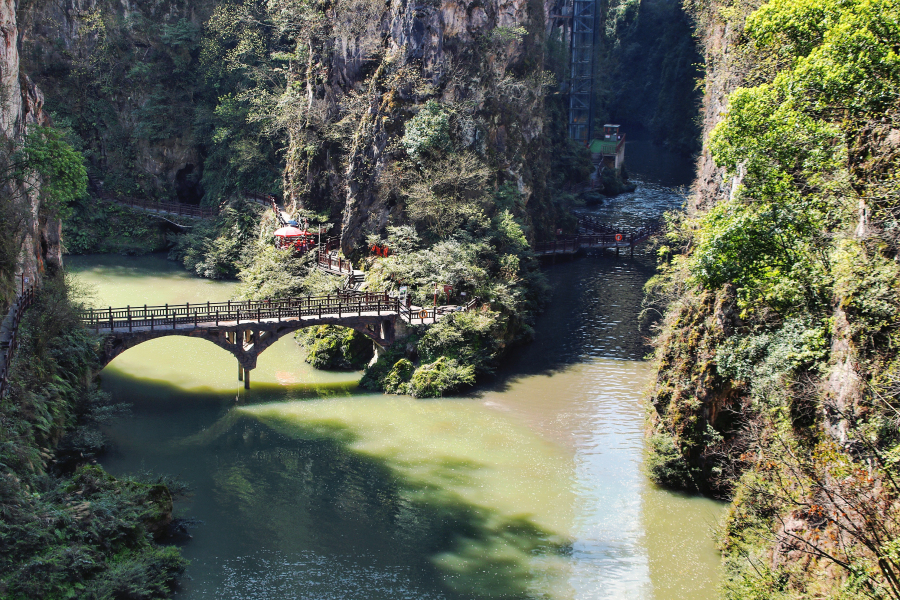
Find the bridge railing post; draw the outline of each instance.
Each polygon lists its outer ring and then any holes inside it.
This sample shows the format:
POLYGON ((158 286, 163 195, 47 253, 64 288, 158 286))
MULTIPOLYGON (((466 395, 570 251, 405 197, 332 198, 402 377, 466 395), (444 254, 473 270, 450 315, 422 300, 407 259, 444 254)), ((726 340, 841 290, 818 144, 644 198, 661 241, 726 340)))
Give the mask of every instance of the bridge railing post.
POLYGON ((132 318, 130 306, 129 304, 127 307, 127 317, 129 332, 133 332, 132 322, 132 318))
POLYGON ((111 331, 114 327, 113 326, 113 322, 112 309, 110 305, 109 310, 109 326, 111 331))

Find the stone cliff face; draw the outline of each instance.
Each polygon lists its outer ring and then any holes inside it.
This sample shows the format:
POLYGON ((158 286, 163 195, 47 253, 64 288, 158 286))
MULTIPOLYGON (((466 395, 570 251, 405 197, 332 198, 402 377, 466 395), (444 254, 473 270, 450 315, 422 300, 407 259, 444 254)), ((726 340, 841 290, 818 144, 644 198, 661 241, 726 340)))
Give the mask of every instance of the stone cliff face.
MULTIPOLYGON (((23 139, 30 126, 50 124, 43 110, 44 98, 42 93, 32 81, 21 71, 19 57, 20 33, 16 18, 17 1, 13 0, 1 0, 0 5, 0 135, 7 150, 23 139)), ((18 255, 14 271, 2 273, 5 288, 16 276, 38 282, 45 272, 61 266, 61 222, 54 216, 42 211, 36 185, 24 185, 11 181, 0 182, 0 192, 3 202, 15 208, 21 216, 10 230, 4 231, 4 235, 10 235, 11 230, 17 237, 18 255)), ((7 291, 4 300, 9 301, 11 295, 7 291)), ((22 280, 11 282, 18 287, 22 280)))
POLYGON ((68 0, 58 3, 30 3, 19 11, 23 69, 46 91, 49 108, 74 125, 73 129, 81 136, 93 183, 120 193, 196 203, 203 194, 199 184, 204 160, 193 130, 193 98, 197 88, 196 80, 176 72, 164 59, 166 42, 189 60, 196 49, 179 47, 193 45, 209 12, 210 2, 179 2, 153 3, 137 1, 113 2, 109 0, 68 0), (188 24, 176 33, 184 38, 165 38, 165 28, 174 24, 188 24), (151 64, 163 71, 156 77, 145 72, 151 64))
POLYGON ((366 234, 377 232, 399 215, 402 207, 395 193, 400 185, 394 179, 404 155, 397 147, 407 124, 427 100, 438 101, 452 116, 452 137, 459 150, 476 153, 506 182, 512 182, 523 196, 531 219, 541 219, 547 211, 545 141, 544 82, 540 75, 543 63, 545 19, 549 4, 522 0, 494 0, 486 3, 449 0, 438 4, 394 0, 387 5, 364 5, 365 27, 355 27, 352 10, 363 6, 337 4, 329 15, 334 24, 326 34, 319 65, 325 72, 316 86, 309 83, 306 70, 297 77, 307 82, 309 113, 323 115, 292 131, 284 189, 286 197, 312 208, 342 207, 342 248, 346 254, 359 247, 366 234), (328 128, 349 117, 353 123, 336 145, 326 141, 328 128), (320 151, 311 159, 299 151, 313 141, 320 151))
MULTIPOLYGON (((741 32, 735 30, 734 24, 718 16, 719 5, 714 2, 694 2, 694 16, 697 35, 701 42, 705 71, 702 109, 702 132, 703 146, 697 161, 696 177, 690 209, 708 209, 718 201, 730 197, 740 183, 740 177, 729 177, 723 168, 717 167, 707 144, 711 132, 722 119, 727 109, 729 95, 743 83, 747 66, 743 61, 744 56, 736 50, 741 32)), ((762 4, 764 0, 751 0, 741 4, 747 14, 762 4)))

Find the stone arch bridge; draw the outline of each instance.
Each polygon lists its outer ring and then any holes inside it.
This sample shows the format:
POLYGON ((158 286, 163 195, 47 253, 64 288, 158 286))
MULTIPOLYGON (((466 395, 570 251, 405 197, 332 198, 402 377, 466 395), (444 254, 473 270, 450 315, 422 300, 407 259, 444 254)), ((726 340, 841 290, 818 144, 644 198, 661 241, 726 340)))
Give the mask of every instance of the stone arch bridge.
POLYGON ((250 301, 114 308, 103 310, 92 309, 82 313, 82 320, 87 327, 105 336, 100 358, 103 366, 128 349, 146 341, 174 335, 205 339, 230 352, 238 359, 238 377, 249 389, 249 371, 256 367, 258 355, 286 335, 305 327, 328 324, 351 328, 370 338, 380 347, 390 346, 395 340, 398 318, 408 323, 423 324, 433 323, 441 317, 434 308, 420 309, 406 305, 385 293, 359 293, 259 301, 250 301))

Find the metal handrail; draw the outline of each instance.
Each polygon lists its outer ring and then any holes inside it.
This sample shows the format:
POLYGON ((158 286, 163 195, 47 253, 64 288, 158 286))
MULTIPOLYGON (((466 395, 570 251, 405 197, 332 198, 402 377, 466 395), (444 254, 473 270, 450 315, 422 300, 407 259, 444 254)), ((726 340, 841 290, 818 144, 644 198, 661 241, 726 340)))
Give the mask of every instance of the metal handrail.
POLYGON ((141 199, 126 197, 119 197, 107 192, 101 192, 98 194, 101 199, 121 205, 144 210, 151 210, 195 218, 208 218, 216 216, 219 211, 215 208, 198 206, 179 203, 159 202, 141 199))

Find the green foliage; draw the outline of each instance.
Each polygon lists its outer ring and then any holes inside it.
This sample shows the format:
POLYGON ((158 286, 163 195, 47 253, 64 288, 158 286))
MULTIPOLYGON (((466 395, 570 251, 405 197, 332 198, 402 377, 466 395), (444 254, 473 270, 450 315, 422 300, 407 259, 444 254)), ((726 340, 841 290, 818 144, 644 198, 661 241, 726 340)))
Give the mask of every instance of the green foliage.
POLYGON ((442 159, 430 161, 419 166, 411 177, 412 183, 405 191, 407 195, 407 211, 413 220, 424 224, 440 239, 446 239, 462 225, 468 221, 477 220, 482 214, 479 209, 487 197, 486 188, 491 177, 491 172, 480 158, 471 153, 451 153, 442 159))
POLYGON ((395 346, 384 351, 377 361, 367 367, 360 382, 360 386, 365 389, 395 394, 407 394, 407 386, 415 369, 413 362, 406 358, 404 350, 395 346))
POLYGON ((299 344, 305 349, 306 353, 305 361, 317 369, 332 370, 361 370, 367 365, 373 354, 372 340, 356 331, 348 328, 329 325, 322 325, 299 330, 296 336, 299 344))
POLYGON ((70 254, 113 253, 138 255, 165 250, 169 246, 165 235, 164 222, 145 213, 107 202, 102 202, 86 196, 72 204, 72 213, 63 223, 63 236, 65 253, 70 254))
POLYGON ((234 201, 222 209, 214 221, 206 220, 196 223, 190 232, 175 236, 175 243, 169 254, 170 259, 182 262, 187 269, 202 277, 213 279, 232 279, 236 277, 241 265, 246 260, 249 253, 253 251, 257 237, 260 233, 260 217, 263 210, 260 205, 246 201, 234 201))
POLYGON ((675 489, 689 489, 693 488, 691 473, 687 462, 682 455, 671 436, 664 432, 656 432, 648 438, 649 450, 645 467, 651 479, 661 485, 675 489))
POLYGON ((388 372, 384 375, 382 380, 378 382, 378 388, 387 393, 402 394, 407 392, 407 385, 412 378, 415 368, 412 362, 404 358, 395 362, 388 372))
POLYGON ((70 146, 61 132, 49 127, 34 127, 29 130, 22 145, 12 157, 12 162, 15 167, 14 178, 29 183, 30 188, 39 190, 42 204, 54 214, 64 215, 69 212, 69 205, 85 195, 87 183, 87 176, 82 155, 70 146))
POLYGON ((151 537, 162 533, 172 516, 172 498, 165 486, 111 477, 98 466, 83 466, 73 473, 64 471, 73 463, 83 463, 103 443, 86 439, 85 421, 100 422, 112 409, 103 395, 83 385, 97 365, 98 339, 81 327, 77 294, 83 293, 61 279, 48 279, 19 327, 20 343, 11 371, 9 396, 0 399, 0 514, 0 595, 12 598, 157 598, 169 595, 175 577, 182 573, 186 564, 177 549, 155 546, 151 537), (53 448, 62 439, 54 470, 50 470, 53 448))
POLYGON ((830 339, 830 331, 803 321, 798 318, 787 319, 780 327, 771 330, 730 337, 719 346, 717 353, 717 365, 719 373, 723 376, 746 385, 752 384, 762 394, 760 400, 775 400, 770 386, 775 387, 782 383, 782 378, 796 374, 800 371, 824 367, 827 359, 830 339))
POLYGON ((270 243, 260 243, 255 255, 246 262, 238 274, 241 283, 238 288, 238 297, 242 299, 276 299, 306 295, 306 288, 304 277, 311 269, 312 254, 297 257, 291 248, 279 249, 270 243))
POLYGON ((405 132, 400 142, 402 146, 412 158, 418 161, 429 155, 439 156, 450 148, 450 117, 445 107, 436 101, 430 99, 414 117, 406 123, 405 132))
POLYGON ((430 363, 443 356, 457 361, 462 364, 473 367, 476 373, 486 373, 491 372, 500 349, 498 334, 498 314, 492 312, 472 311, 449 315, 427 329, 419 342, 418 351, 423 362, 430 363))
POLYGON ((895 17, 900 7, 897 0, 848 0, 803 1, 775 0, 762 7, 747 20, 747 31, 762 52, 776 53, 790 60, 791 68, 784 76, 791 84, 791 93, 809 103, 814 110, 828 110, 836 105, 856 117, 879 113, 896 104, 900 91, 900 55, 895 48, 900 35, 900 24, 895 17))
POLYGON ((417 398, 441 397, 465 387, 473 385, 475 381, 475 368, 470 365, 461 364, 457 360, 442 356, 433 362, 421 365, 413 373, 411 379, 407 385, 407 393, 417 398))

